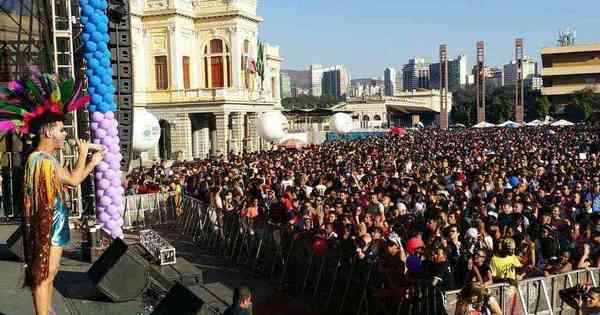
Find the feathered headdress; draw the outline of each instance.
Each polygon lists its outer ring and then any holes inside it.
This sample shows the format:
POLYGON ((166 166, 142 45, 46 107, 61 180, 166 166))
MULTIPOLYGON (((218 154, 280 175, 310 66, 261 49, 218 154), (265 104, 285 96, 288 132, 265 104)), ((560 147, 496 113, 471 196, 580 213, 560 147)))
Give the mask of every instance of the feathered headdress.
POLYGON ((31 74, 27 77, 9 82, 7 87, 0 88, 0 134, 4 134, 12 132, 17 132, 22 136, 31 133, 30 126, 35 125, 37 121, 43 120, 45 116, 51 114, 59 116, 63 116, 84 106, 90 101, 89 95, 81 97, 82 87, 81 83, 76 86, 74 79, 60 80, 56 74, 41 74, 34 69, 31 69, 31 74))

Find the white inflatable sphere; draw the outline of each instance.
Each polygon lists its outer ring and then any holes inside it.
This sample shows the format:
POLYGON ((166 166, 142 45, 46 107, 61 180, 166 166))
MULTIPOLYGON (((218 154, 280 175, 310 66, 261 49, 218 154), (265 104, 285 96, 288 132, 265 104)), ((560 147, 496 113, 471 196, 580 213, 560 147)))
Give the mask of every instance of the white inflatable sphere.
POLYGON ((133 132, 132 147, 135 152, 145 152, 154 148, 158 143, 160 136, 160 127, 158 119, 152 114, 144 109, 135 109, 134 111, 133 132))
POLYGON ((353 124, 352 119, 350 115, 346 113, 336 113, 331 117, 331 121, 330 125, 333 132, 340 134, 345 134, 351 131, 353 127, 353 124))
POLYGON ((256 126, 258 135, 265 141, 276 141, 280 139, 284 138, 287 133, 288 123, 287 118, 280 112, 264 112, 260 117, 257 122, 257 126, 256 126))

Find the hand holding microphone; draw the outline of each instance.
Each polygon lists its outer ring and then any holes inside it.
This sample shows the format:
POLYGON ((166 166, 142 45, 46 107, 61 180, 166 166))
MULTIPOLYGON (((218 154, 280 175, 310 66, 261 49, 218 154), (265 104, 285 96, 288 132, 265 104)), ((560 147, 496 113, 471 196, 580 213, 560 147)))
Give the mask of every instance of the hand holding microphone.
POLYGON ((91 150, 92 151, 101 152, 106 151, 106 147, 102 145, 88 142, 87 140, 79 139, 78 140, 72 139, 68 139, 68 144, 71 146, 77 146, 79 153, 81 154, 85 153, 87 156, 87 152, 91 150))

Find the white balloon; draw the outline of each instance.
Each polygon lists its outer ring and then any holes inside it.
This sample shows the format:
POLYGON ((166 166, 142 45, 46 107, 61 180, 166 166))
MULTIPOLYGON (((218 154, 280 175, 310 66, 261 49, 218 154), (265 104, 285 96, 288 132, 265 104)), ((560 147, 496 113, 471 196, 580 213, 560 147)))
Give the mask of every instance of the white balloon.
POLYGON ((353 124, 352 119, 350 115, 346 113, 336 113, 331 117, 330 124, 331 130, 339 134, 343 134, 347 133, 351 131, 353 127, 353 124))
POLYGON ((144 152, 154 148, 158 143, 160 136, 160 127, 157 117, 144 109, 134 109, 133 134, 133 150, 137 152, 144 152))
POLYGON ((264 112, 260 117, 257 122, 257 126, 256 126, 258 135, 264 140, 269 141, 275 141, 283 138, 287 134, 288 122, 286 117, 280 112, 264 112))

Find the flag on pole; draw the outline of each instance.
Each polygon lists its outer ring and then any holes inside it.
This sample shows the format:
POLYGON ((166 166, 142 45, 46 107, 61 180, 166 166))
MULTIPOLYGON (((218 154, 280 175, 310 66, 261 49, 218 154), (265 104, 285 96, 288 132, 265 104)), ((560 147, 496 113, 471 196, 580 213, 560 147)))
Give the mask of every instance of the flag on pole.
POLYGON ((259 40, 258 45, 258 51, 256 65, 256 71, 260 77, 261 79, 261 84, 264 80, 264 49, 263 45, 259 40))

